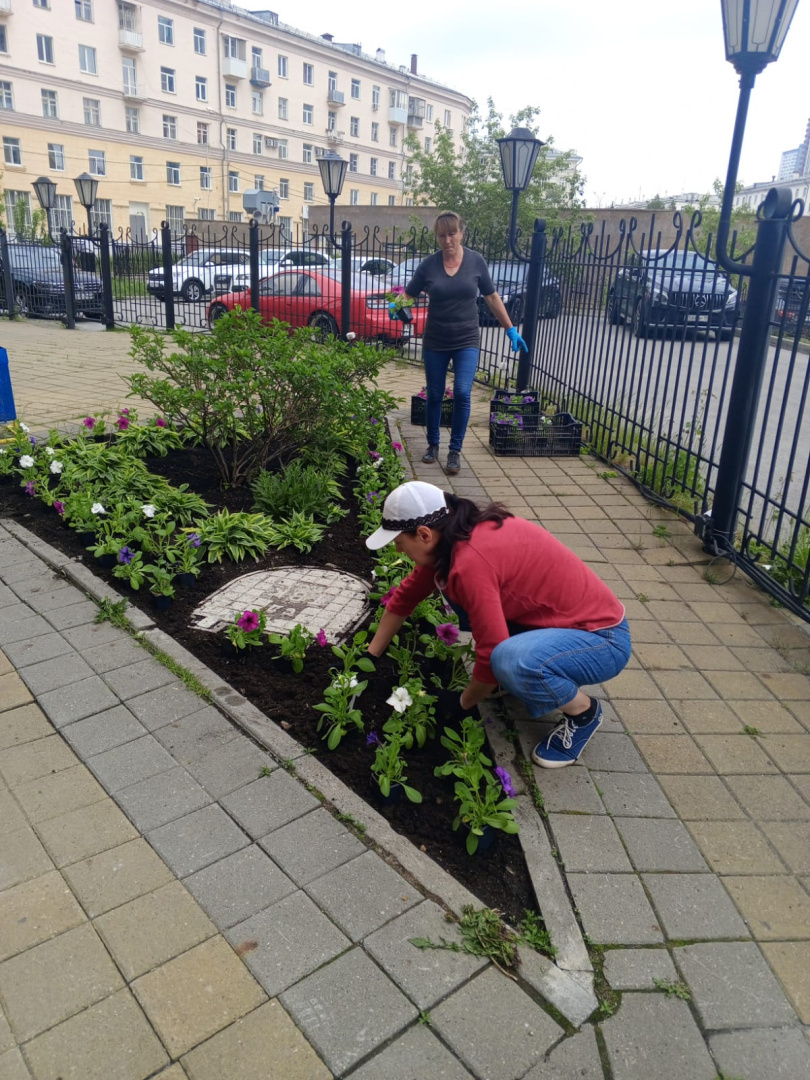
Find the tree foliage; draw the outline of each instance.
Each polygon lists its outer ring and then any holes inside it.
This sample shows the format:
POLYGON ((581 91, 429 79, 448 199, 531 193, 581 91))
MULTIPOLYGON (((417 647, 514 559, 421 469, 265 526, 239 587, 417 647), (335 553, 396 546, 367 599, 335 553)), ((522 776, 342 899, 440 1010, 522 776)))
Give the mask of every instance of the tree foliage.
MULTIPOLYGON (((695 211, 700 211, 701 220, 696 232, 696 238, 700 237, 705 241, 710 233, 713 245, 716 241, 717 231, 720 218, 720 209, 724 195, 724 184, 716 178, 712 186, 712 193, 705 193, 695 206, 684 206, 683 211, 686 222, 695 211), (716 204, 709 203, 713 193, 716 198, 716 204)), ((740 258, 755 243, 757 233, 756 212, 746 207, 737 207, 732 211, 729 238, 729 246, 732 257, 740 258)), ((742 185, 738 183, 736 190, 741 190, 742 185)))
MULTIPOLYGON (((425 152, 422 140, 412 131, 405 143, 410 156, 410 167, 405 184, 406 192, 417 204, 458 211, 471 229, 506 230, 509 225, 512 195, 505 189, 497 140, 507 134, 502 115, 496 111, 493 101, 488 99, 486 116, 481 116, 475 103, 465 130, 456 138, 455 132, 436 123, 431 152, 425 152)), ((571 153, 553 153, 553 138, 547 137, 539 156, 528 189, 520 195, 518 225, 523 232, 531 232, 535 217, 546 217, 549 229, 561 222, 561 212, 582 208, 584 178, 571 167, 571 153)), ((511 117, 509 127, 524 126, 538 137, 539 107, 527 106, 511 117)))

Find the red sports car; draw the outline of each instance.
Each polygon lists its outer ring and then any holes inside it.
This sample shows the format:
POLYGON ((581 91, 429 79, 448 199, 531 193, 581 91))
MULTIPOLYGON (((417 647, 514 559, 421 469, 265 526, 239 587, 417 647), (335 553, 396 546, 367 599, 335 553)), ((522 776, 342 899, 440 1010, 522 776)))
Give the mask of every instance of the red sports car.
MULTIPOLYGON (((342 286, 340 281, 324 273, 296 269, 280 272, 260 281, 259 311, 264 321, 278 320, 289 324, 291 328, 310 326, 322 333, 338 335, 340 331, 342 286)), ((413 321, 406 323, 391 319, 383 291, 360 287, 351 289, 350 330, 362 339, 382 339, 400 342, 406 336, 422 336, 428 307, 417 305, 410 309, 413 321)), ((250 304, 250 290, 238 290, 219 296, 208 307, 208 325, 236 306, 247 308, 250 304)))

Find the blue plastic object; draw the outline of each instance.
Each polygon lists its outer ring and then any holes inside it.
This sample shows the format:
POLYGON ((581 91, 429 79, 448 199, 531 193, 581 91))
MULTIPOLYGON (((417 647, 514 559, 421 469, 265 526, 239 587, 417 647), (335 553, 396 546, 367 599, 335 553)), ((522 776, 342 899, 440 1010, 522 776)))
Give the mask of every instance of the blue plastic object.
POLYGON ((15 406, 9 370, 8 354, 5 348, 0 347, 0 422, 7 422, 16 420, 17 416, 15 406))

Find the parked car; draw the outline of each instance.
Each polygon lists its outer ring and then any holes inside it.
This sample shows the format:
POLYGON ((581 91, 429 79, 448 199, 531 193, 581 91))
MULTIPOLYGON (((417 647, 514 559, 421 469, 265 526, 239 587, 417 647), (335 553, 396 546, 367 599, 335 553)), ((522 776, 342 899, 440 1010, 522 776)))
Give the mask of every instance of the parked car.
MULTIPOLYGON (((284 269, 296 267, 317 267, 330 272, 341 265, 328 254, 306 248, 297 249, 265 249, 259 252, 259 279, 267 277, 284 269)), ((215 293, 220 293, 242 289, 250 289, 250 270, 249 261, 247 265, 239 268, 235 273, 223 272, 215 276, 215 293)))
MULTIPOLYGON (((189 302, 199 302, 214 290, 214 280, 216 275, 225 272, 232 276, 237 270, 248 266, 249 256, 246 250, 200 248, 179 260, 172 268, 172 293, 189 302)), ((165 300, 166 288, 162 266, 150 270, 147 277, 147 291, 161 300, 165 300)))
POLYGON ((724 341, 732 336, 736 317, 737 295, 726 276, 715 262, 691 251, 666 251, 649 250, 634 254, 625 266, 620 268, 608 295, 607 312, 609 321, 614 324, 630 323, 637 337, 644 337, 660 329, 684 326, 714 330, 724 341))
POLYGON ((777 285, 777 295, 774 314, 775 321, 783 327, 786 333, 792 336, 810 336, 810 302, 807 297, 808 291, 808 277, 798 278, 793 278, 780 278, 777 285))
MULTIPOLYGON (((295 328, 309 326, 323 335, 340 333, 342 283, 330 274, 317 270, 281 271, 260 282, 259 311, 265 321, 279 320, 295 328)), ((390 318, 383 292, 352 288, 350 313, 351 329, 359 338, 398 341, 410 334, 420 336, 424 327, 426 308, 418 305, 413 308, 413 322, 408 325, 390 318)), ((209 326, 237 305, 247 309, 250 302, 248 290, 237 290, 219 297, 208 306, 209 326)))
MULTIPOLYGON (((489 265, 490 275, 497 291, 503 301, 513 325, 518 326, 523 322, 526 299, 526 284, 528 276, 528 264, 511 261, 499 261, 489 265)), ((543 270, 538 314, 539 318, 555 318, 559 315, 562 304, 560 285, 559 280, 551 274, 546 266, 543 270)), ((479 325, 497 325, 497 320, 491 312, 483 297, 478 295, 479 325)))
POLYGON ((389 290, 393 288, 404 288, 411 279, 416 269, 423 260, 424 257, 410 257, 399 263, 394 266, 385 279, 385 288, 389 290))
MULTIPOLYGON (((66 314, 64 270, 59 247, 32 243, 9 243, 8 249, 13 288, 13 298, 16 309, 21 315, 61 317, 66 314)), ((74 309, 76 314, 99 318, 103 313, 102 279, 96 274, 80 269, 74 258, 74 309)), ((0 256, 0 303, 7 307, 5 270, 0 256)))

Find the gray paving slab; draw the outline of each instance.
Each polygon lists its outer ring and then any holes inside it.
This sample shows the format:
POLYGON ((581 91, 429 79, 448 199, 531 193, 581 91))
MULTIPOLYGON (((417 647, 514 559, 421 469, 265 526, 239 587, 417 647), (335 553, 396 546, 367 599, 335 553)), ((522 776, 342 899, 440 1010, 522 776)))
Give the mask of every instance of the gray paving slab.
POLYGON ((614 820, 635 868, 644 871, 683 871, 708 872, 709 868, 682 822, 676 820, 633 818, 614 818, 614 820))
POLYGON ((61 634, 54 631, 31 639, 10 643, 4 647, 4 652, 13 665, 19 670, 28 666, 40 663, 44 661, 74 653, 74 648, 61 634))
POLYGON ((85 599, 69 582, 50 573, 43 575, 41 571, 36 579, 28 578, 14 583, 11 588, 30 608, 40 614, 47 615, 62 608, 72 605, 85 599))
POLYGON ((447 921, 445 912, 433 901, 424 901, 364 939, 364 948, 399 987, 421 1011, 428 1011, 438 1002, 486 966, 487 960, 464 953, 458 953, 440 949, 423 951, 412 944, 410 938, 426 938, 437 943, 444 941, 461 943, 462 939, 454 924, 447 921))
POLYGON ((691 1080, 716 1080, 717 1071, 708 1052, 702 1035, 685 1001, 660 994, 626 993, 616 1014, 601 1025, 614 1080, 691 1080))
POLYGON ((182 878, 250 844, 248 837, 218 805, 210 804, 148 832, 148 840, 175 873, 182 878))
POLYGON ((42 661, 23 668, 19 672, 21 677, 33 694, 37 695, 69 685, 92 676, 93 670, 77 653, 71 653, 42 661))
POLYGON ((240 731, 231 723, 214 706, 205 706, 154 730, 154 736, 172 755, 181 765, 200 759, 211 752, 222 748, 233 740, 240 737, 240 731))
POLYGON ((263 777, 223 798, 222 805, 254 839, 262 838, 272 831, 318 807, 318 800, 281 768, 268 777, 263 777))
POLYGON ((2 578, 6 584, 12 586, 30 580, 36 580, 37 576, 42 573, 43 567, 42 561, 31 553, 26 550, 11 562, 2 568, 2 578))
POLYGON ((673 955, 690 990, 702 1024, 708 1030, 781 1025, 795 1023, 797 1018, 782 989, 756 944, 752 942, 712 942, 676 948, 673 955))
POLYGON ((305 890, 353 941, 358 941, 422 900, 420 892, 387 864, 376 852, 369 851, 348 863, 344 864, 307 885, 305 890))
POLYGON ((600 730, 595 738, 590 741, 587 748, 587 757, 583 756, 583 762, 590 771, 644 773, 648 772, 647 766, 628 735, 608 732, 600 730))
POLYGON ((103 753, 108 750, 143 737, 147 734, 146 730, 125 705, 119 705, 104 712, 69 725, 61 732, 76 752, 84 759, 103 753))
POLYGON ((104 642, 85 647, 82 652, 83 657, 97 673, 102 674, 120 667, 141 663, 148 656, 141 645, 128 636, 124 636, 112 641, 104 642))
POLYGON ((10 606, 19 602, 19 598, 8 585, 2 584, 4 585, 0 585, 0 609, 10 606))
POLYGON ((217 861, 185 878, 184 883, 219 929, 227 929, 269 907, 296 890, 296 884, 256 845, 252 845, 217 861))
POLYGON ((533 1067, 522 1080, 603 1080, 604 1074, 594 1029, 588 1026, 566 1039, 551 1050, 546 1058, 533 1067))
POLYGON ((390 1045, 348 1075, 351 1080, 432 1080, 473 1080, 472 1074, 447 1050, 426 1025, 416 1024, 394 1040, 390 1045))
POLYGON ((104 680, 111 689, 124 701, 174 681, 176 676, 151 656, 140 661, 123 667, 116 668, 105 673, 104 680))
POLYGON ((26 605, 18 604, 0 610, 0 646, 4 647, 11 643, 52 633, 53 629, 52 625, 39 615, 32 615, 30 609, 26 605))
POLYGON ((325 809, 319 808, 264 837, 260 842, 261 846, 273 859, 299 886, 303 886, 363 853, 368 848, 325 809))
POLYGON ((119 700, 99 676, 94 676, 55 691, 51 691, 38 697, 39 705, 57 728, 98 713, 102 712, 119 704, 119 700))
POLYGON ((548 819, 565 870, 569 872, 599 872, 632 871, 631 865, 612 820, 604 815, 572 814, 551 814, 548 819))
POLYGON ((87 764, 109 793, 113 794, 118 791, 160 773, 175 769, 177 764, 172 756, 152 735, 147 733, 141 738, 116 747, 88 758, 87 764))
POLYGON ((179 683, 175 682, 129 699, 126 706, 133 712, 149 731, 154 731, 192 713, 200 711, 204 704, 198 696, 179 683))
POLYGON ((124 640, 129 640, 129 633, 107 621, 100 623, 84 624, 65 629, 60 636, 75 649, 84 655, 86 649, 90 651, 97 647, 114 643, 124 640))
POLYGON ((676 818, 676 814, 656 779, 648 773, 623 774, 593 771, 590 776, 609 814, 620 816, 630 816, 676 818))
POLYGON ((617 990, 654 990, 656 978, 672 982, 678 981, 678 974, 669 952, 665 949, 641 949, 615 948, 606 951, 604 955, 604 974, 611 987, 617 990))
POLYGON ((727 938, 750 938, 747 927, 718 878, 710 874, 642 874, 644 882, 651 896, 667 936, 671 940, 693 940, 727 938))
POLYGON ((339 1076, 416 1019, 417 1010, 363 952, 356 949, 312 974, 280 996, 281 1003, 333 1073, 339 1076))
POLYGON ((348 950, 352 944, 303 892, 299 890, 225 931, 225 936, 270 996, 274 997, 348 950))
POLYGON ((585 932, 596 944, 657 944, 663 942, 664 936, 657 916, 651 906, 638 877, 633 874, 600 874, 568 874, 568 880, 574 902, 581 916, 585 932))
POLYGON ((115 799, 140 831, 153 830, 178 819, 182 818, 211 803, 211 797, 181 766, 148 777, 116 792, 115 799))
POLYGON ((562 812, 569 812, 593 814, 605 814, 606 810, 587 768, 569 768, 557 770, 548 770, 533 765, 534 777, 544 801, 545 808, 549 813, 562 812))
POLYGON ((542 1058, 552 1045, 562 1037, 564 1031, 537 1004, 514 983, 490 966, 431 1011, 431 1025, 475 1076, 511 1080, 521 1077, 542 1058))
POLYGON ((737 1080, 793 1080, 810 1075, 810 1044, 798 1027, 752 1029, 714 1034, 709 1037, 709 1045, 722 1077, 737 1080))
POLYGON ((238 735, 224 745, 208 752, 203 756, 187 762, 186 767, 191 774, 209 793, 213 798, 220 798, 257 779, 263 769, 268 769, 272 772, 278 767, 278 763, 247 737, 238 735))
POLYGON ((93 623, 98 613, 98 607, 93 601, 82 599, 69 605, 47 611, 45 616, 50 625, 55 629, 60 631, 79 626, 93 623))

